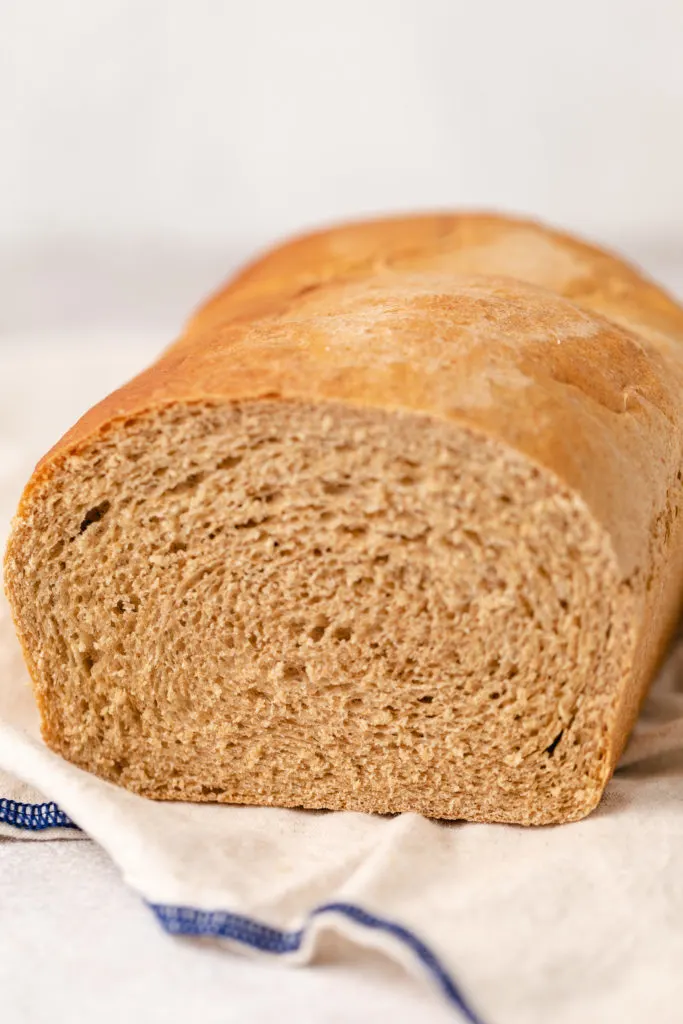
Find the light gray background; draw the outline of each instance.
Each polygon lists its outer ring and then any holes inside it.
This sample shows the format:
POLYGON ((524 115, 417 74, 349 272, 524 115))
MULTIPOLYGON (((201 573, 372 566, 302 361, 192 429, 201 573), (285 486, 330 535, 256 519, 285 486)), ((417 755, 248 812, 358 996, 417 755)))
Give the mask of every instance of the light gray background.
POLYGON ((9 332, 56 325, 157 323, 172 335, 194 302, 248 252, 288 232, 351 214, 460 205, 490 207, 535 214, 624 249, 657 272, 683 259, 683 2, 677 0, 358 0, 1 0, 0 13, 0 345, 9 332))
POLYGON ((571 4, 540 0, 347 0, 343 3, 290 0, 2 0, 0 85, 4 148, 0 169, 0 222, 11 239, 77 234, 89 238, 162 237, 170 241, 253 243, 316 221, 388 207, 490 203, 543 214, 591 232, 674 232, 683 228, 683 59, 683 5, 677 0, 572 0, 571 4))

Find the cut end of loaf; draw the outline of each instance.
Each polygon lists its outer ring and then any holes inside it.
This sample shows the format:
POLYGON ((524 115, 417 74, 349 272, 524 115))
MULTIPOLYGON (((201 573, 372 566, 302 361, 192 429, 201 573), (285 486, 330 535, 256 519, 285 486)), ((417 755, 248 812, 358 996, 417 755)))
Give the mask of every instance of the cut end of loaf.
POLYGON ((419 415, 335 406, 264 401, 170 406, 121 423, 57 465, 51 478, 35 486, 15 527, 7 555, 6 584, 20 634, 29 653, 46 742, 71 762, 152 798, 381 812, 415 811, 434 817, 533 823, 579 819, 597 804, 613 764, 612 729, 625 658, 631 646, 624 592, 606 536, 576 496, 524 457, 461 426, 419 415))

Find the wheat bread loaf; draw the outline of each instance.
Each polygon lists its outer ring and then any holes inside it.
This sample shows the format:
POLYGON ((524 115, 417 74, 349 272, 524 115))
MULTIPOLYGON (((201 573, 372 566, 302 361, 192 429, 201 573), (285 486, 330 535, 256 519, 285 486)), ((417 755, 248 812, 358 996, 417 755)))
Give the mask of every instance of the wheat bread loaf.
POLYGON ((81 767, 151 798, 381 812, 417 811, 435 817, 526 823, 564 822, 585 816, 599 802, 676 621, 682 596, 683 310, 661 290, 619 259, 536 224, 488 215, 451 214, 353 224, 293 241, 255 262, 194 315, 180 339, 150 368, 90 411, 42 460, 25 489, 6 552, 5 584, 35 690, 46 743, 81 767))

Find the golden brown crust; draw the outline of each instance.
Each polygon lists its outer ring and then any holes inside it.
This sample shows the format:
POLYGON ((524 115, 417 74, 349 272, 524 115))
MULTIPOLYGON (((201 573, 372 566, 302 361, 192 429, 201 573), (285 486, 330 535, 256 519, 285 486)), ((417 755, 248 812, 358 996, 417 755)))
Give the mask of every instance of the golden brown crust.
POLYGON ((356 222, 303 235, 272 249, 246 267, 195 312, 185 336, 232 319, 251 319, 280 310, 282 303, 330 281, 401 271, 422 271, 509 276, 548 289, 597 312, 683 341, 683 310, 670 296, 627 262, 603 250, 529 219, 505 217, 489 213, 437 213, 356 222))
MULTIPOLYGON (((175 357, 208 349, 217 365, 224 347, 230 347, 235 336, 225 331, 227 324, 241 325, 246 335, 250 321, 280 316, 293 320, 301 303, 304 312, 314 291, 321 307, 333 310, 337 293, 329 287, 340 282, 384 281, 388 287, 407 273, 433 272, 440 277, 480 274, 505 276, 546 288, 645 336, 668 356, 677 343, 683 344, 683 310, 661 289, 628 264, 603 251, 534 222, 488 214, 450 214, 446 213, 358 222, 302 236, 273 249, 249 265, 198 310, 180 339, 147 371, 88 412, 46 455, 38 466, 43 469, 49 461, 112 421, 163 402, 174 373, 175 357)), ((208 392, 219 396, 226 379, 232 391, 229 362, 219 370, 208 392)), ((198 400, 203 397, 192 372, 187 374, 187 387, 198 400)), ((242 389, 242 397, 254 397, 247 387, 242 389)), ((592 367, 586 367, 585 378, 591 380, 592 367)))

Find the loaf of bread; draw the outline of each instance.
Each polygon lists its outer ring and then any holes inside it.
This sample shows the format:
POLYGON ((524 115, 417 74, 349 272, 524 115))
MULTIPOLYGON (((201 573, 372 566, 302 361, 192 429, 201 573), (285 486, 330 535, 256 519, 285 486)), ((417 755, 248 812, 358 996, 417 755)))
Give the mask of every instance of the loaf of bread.
POLYGON ((81 767, 150 798, 392 813, 412 810, 433 817, 532 824, 577 820, 597 806, 677 618, 683 592, 682 476, 683 422, 683 309, 630 265, 538 224, 494 216, 451 214, 351 224, 295 240, 249 266, 195 315, 180 339, 150 368, 88 412, 39 464, 22 497, 5 558, 5 582, 50 747, 81 767))

